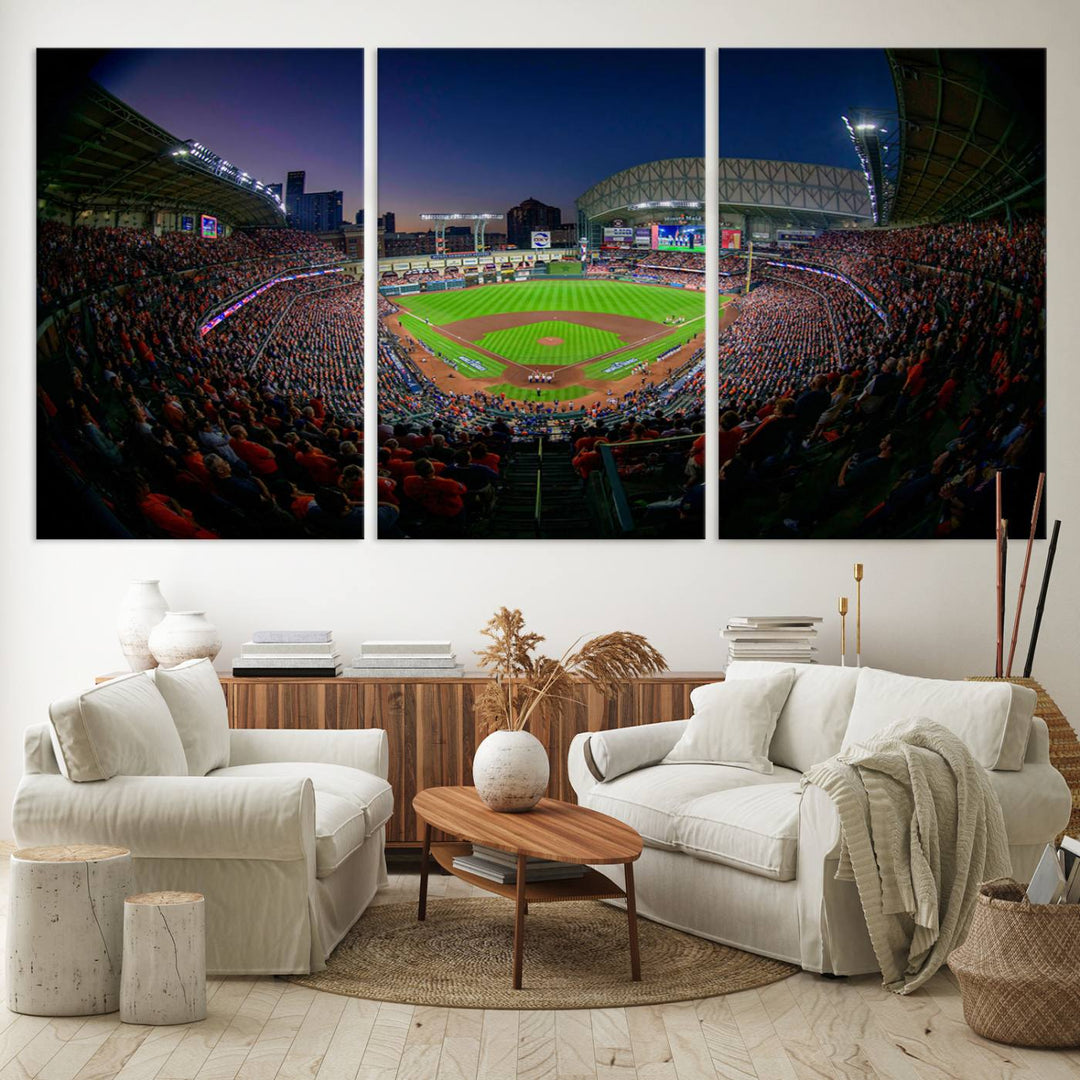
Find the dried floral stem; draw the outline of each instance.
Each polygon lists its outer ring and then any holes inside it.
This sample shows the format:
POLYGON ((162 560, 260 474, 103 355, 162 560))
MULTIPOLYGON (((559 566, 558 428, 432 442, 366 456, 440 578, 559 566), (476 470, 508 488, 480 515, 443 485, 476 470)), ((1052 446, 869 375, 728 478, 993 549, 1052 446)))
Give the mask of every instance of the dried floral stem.
POLYGON ((493 672, 493 680, 481 691, 476 704, 477 717, 487 729, 523 730, 541 708, 547 706, 554 715, 561 715, 568 705, 580 707, 583 703, 570 692, 575 682, 583 682, 609 697, 623 681, 637 677, 654 674, 666 668, 666 660, 641 635, 619 631, 588 639, 578 638, 555 660, 536 652, 543 636, 525 630, 525 621, 520 610, 502 607, 481 631, 492 643, 478 654, 480 666, 493 672))

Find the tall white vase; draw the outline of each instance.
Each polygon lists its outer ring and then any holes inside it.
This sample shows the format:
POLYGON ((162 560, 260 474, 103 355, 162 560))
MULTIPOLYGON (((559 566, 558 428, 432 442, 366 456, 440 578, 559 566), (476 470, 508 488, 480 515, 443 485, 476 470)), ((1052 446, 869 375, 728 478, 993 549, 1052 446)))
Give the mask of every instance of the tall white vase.
POLYGON ((162 620, 150 634, 149 647, 158 664, 164 667, 172 667, 189 660, 205 658, 215 659, 221 648, 222 642, 216 627, 206 619, 204 611, 168 611, 162 620))
POLYGON ((476 749, 473 761, 473 782, 482 801, 493 810, 504 812, 520 812, 530 810, 546 793, 549 777, 549 762, 547 753, 542 743, 527 731, 498 730, 487 736, 476 749))
POLYGON ((148 640, 150 632, 163 618, 168 607, 167 602, 160 591, 158 578, 131 581, 117 615, 117 631, 122 651, 129 668, 135 672, 156 667, 158 663, 149 649, 148 640))

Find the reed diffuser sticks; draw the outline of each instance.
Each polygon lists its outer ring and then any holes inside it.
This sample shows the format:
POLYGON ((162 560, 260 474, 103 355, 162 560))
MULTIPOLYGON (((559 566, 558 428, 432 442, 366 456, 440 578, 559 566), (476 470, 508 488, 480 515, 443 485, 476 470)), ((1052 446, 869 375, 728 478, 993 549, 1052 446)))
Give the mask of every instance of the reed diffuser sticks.
POLYGON ((1031 675, 1034 657, 1039 636, 1048 588, 1058 542, 1061 521, 1055 519, 1042 579, 1029 646, 1024 669, 1024 677, 1028 679, 1031 675))
POLYGON ((1039 476, 1033 506, 1028 537, 1019 585, 1018 596, 1010 643, 1005 676, 1011 676, 1019 631, 1031 555, 1037 527, 1045 481, 1045 472, 1041 472, 1039 476))
POLYGON ((995 677, 1001 677, 1003 673, 1004 597, 1004 575, 1002 513, 1002 474, 999 469, 995 474, 995 497, 996 583, 996 599, 997 603, 996 622, 997 632, 995 658, 995 677))

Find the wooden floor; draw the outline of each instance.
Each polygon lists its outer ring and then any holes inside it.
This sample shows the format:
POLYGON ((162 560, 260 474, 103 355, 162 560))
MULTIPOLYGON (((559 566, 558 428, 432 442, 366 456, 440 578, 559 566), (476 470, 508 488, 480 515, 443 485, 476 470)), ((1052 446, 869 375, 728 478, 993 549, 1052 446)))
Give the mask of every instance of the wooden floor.
MULTIPOLYGON (((923 991, 904 999, 885 993, 873 976, 835 981, 804 973, 761 989, 687 1003, 587 1011, 479 1011, 378 1003, 325 994, 266 977, 211 980, 207 1020, 187 1027, 148 1028, 121 1024, 117 1014, 87 1018, 39 1018, 0 1011, 0 1079, 121 1080, 298 1080, 716 1080, 720 1078, 775 1080, 839 1077, 982 1080, 1051 1080, 1080 1077, 1080 1053, 1020 1050, 977 1038, 963 1022, 959 992, 950 974, 940 972, 923 991)), ((415 899, 417 873, 395 873, 376 903, 415 899)), ((471 888, 454 878, 432 875, 430 896, 471 895, 471 888)), ((0 922, 6 909, 7 859, 0 859, 0 922)))

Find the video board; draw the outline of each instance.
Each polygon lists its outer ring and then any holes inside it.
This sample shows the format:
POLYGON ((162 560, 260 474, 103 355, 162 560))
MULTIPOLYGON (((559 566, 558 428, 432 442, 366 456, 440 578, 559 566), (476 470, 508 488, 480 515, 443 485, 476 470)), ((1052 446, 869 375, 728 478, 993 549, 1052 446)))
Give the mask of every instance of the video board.
POLYGON ((214 217, 203 213, 200 217, 200 236, 203 238, 215 238, 219 235, 218 224, 218 220, 214 217))
POLYGON ((721 249, 736 250, 741 248, 741 230, 736 228, 721 228, 721 249))
POLYGON ((660 251, 676 251, 705 252, 705 228, 704 224, 672 225, 657 224, 653 226, 653 249, 660 251))
POLYGON ((617 226, 613 227, 603 227, 602 247, 630 248, 634 243, 635 231, 633 227, 617 226))

